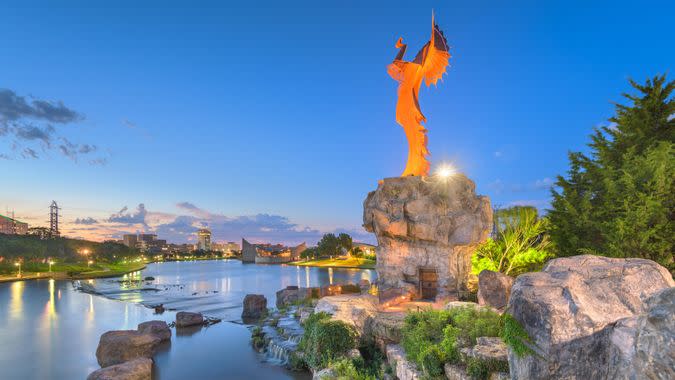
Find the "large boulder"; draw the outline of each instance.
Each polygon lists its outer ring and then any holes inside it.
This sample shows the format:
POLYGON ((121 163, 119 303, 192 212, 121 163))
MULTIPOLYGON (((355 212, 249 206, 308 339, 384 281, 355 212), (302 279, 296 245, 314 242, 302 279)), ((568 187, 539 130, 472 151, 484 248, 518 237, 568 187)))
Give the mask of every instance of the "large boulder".
POLYGON ((160 338, 161 341, 167 341, 171 339, 171 331, 169 327, 165 321, 154 320, 150 321, 144 322, 138 325, 137 330, 142 333, 147 333, 152 334, 160 338))
POLYGON ((646 301, 647 312, 638 316, 627 318, 618 321, 612 330, 609 339, 609 378, 616 379, 675 379, 675 286, 655 294, 646 301))
MULTIPOLYGON (((643 259, 619 259, 585 255, 552 260, 539 272, 520 275, 513 285, 507 309, 523 326, 533 341, 536 354, 519 357, 509 349, 509 362, 512 379, 608 379, 610 356, 610 339, 616 322, 621 319, 633 317, 648 312, 647 299, 658 292, 675 285, 669 271, 652 261, 643 259)), ((666 346, 653 348, 667 350, 666 346)))
POLYGON ((96 354, 98 362, 101 367, 106 367, 122 363, 139 358, 150 358, 154 355, 156 348, 162 340, 155 335, 148 333, 142 333, 135 330, 117 330, 115 331, 109 331, 101 335, 96 354))
MULTIPOLYGON (((413 176, 382 179, 375 191, 369 193, 364 203, 364 229, 375 234, 378 242, 376 270, 378 275, 378 287, 382 294, 389 294, 388 288, 417 292, 421 269, 432 272, 429 287, 436 290, 425 294, 415 294, 421 297, 431 297, 435 291, 441 299, 453 296, 466 288, 471 268, 470 258, 477 246, 486 240, 492 227, 492 211, 488 197, 475 195, 475 183, 462 174, 457 174, 448 179, 441 179, 413 176)), ((402 296, 394 292, 390 293, 394 296, 402 296)))
POLYGON ((360 336, 364 335, 368 322, 377 313, 377 298, 371 295, 351 294, 323 297, 318 302, 315 308, 315 312, 325 312, 332 315, 332 319, 340 320, 354 326, 357 332, 360 336))
POLYGON ((402 328, 403 328, 406 312, 378 312, 365 323, 364 334, 366 340, 373 343, 383 351, 384 351, 387 345, 399 343, 401 339, 402 328))
POLYGON ((266 315, 267 311, 267 300, 264 295, 254 294, 249 294, 244 297, 243 304, 242 318, 244 319, 251 320, 258 319, 266 315))
POLYGON ((153 363, 152 359, 146 358, 139 358, 133 360, 103 368, 102 368, 91 373, 87 378, 87 380, 148 380, 152 378, 152 369, 153 363))
POLYGON ((499 311, 503 311, 507 307, 514 279, 511 277, 501 273, 487 270, 483 270, 478 277, 478 292, 477 296, 479 305, 491 307, 499 311))
POLYGON ((188 312, 183 311, 176 314, 176 327, 183 328, 181 327, 186 327, 200 325, 204 325, 204 319, 202 313, 188 312))

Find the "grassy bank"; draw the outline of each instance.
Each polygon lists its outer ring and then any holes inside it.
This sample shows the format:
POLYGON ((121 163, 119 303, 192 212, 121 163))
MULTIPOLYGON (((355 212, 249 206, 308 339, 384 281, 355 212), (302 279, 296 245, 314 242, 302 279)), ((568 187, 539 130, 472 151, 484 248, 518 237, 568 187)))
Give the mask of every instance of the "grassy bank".
POLYGON ((374 269, 376 261, 374 260, 363 258, 353 258, 352 257, 345 259, 319 259, 303 261, 300 261, 289 263, 290 265, 305 266, 323 267, 338 268, 347 268, 370 269, 374 269))
POLYGON ((72 263, 56 264, 52 265, 52 270, 50 273, 48 264, 30 264, 26 270, 23 267, 19 278, 17 272, 0 275, 0 282, 16 281, 38 279, 86 279, 110 277, 115 277, 140 270, 144 269, 146 264, 142 262, 136 262, 134 263, 106 263, 88 266, 86 263, 72 263))

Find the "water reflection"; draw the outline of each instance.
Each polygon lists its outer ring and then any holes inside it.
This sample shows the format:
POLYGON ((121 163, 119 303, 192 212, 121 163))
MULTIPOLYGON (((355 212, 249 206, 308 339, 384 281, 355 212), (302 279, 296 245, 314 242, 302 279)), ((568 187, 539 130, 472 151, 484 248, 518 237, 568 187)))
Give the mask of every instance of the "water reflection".
POLYGON ((11 301, 9 309, 10 313, 10 318, 14 319, 21 318, 23 311, 23 294, 25 283, 25 281, 18 281, 11 283, 11 301))
MULTIPOLYGON (((357 283, 362 277, 372 281, 376 275, 372 271, 284 266, 243 265, 237 261, 202 261, 189 263, 167 263, 150 265, 146 270, 118 278, 90 281, 94 287, 104 289, 107 298, 75 291, 72 282, 64 281, 42 280, 0 284, 0 343, 0 376, 1 380, 28 379, 82 379, 98 367, 95 355, 99 337, 103 332, 118 329, 134 329, 139 322, 155 319, 175 321, 175 312, 169 311, 157 316, 152 310, 124 300, 149 304, 164 300, 169 308, 201 311, 208 315, 219 316, 227 320, 239 320, 241 313, 242 298, 248 293, 265 294, 270 305, 275 304, 275 292, 286 285, 319 286, 333 283, 357 283), (142 281, 147 276, 154 276, 156 281, 142 281)), ((250 334, 246 326, 230 323, 222 323, 172 338, 172 345, 155 358, 160 380, 189 378, 210 379, 222 378, 291 379, 306 378, 303 374, 291 373, 264 363, 250 347, 250 334)))

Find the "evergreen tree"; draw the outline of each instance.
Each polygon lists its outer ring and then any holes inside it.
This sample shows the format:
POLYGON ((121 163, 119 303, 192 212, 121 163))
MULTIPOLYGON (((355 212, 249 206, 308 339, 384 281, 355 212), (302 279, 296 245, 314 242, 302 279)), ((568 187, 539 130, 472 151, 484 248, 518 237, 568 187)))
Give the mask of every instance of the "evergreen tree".
POLYGON ((675 104, 671 96, 675 87, 675 81, 667 82, 665 75, 647 80, 643 86, 631 80, 630 84, 638 91, 638 95, 624 94, 631 104, 627 105, 616 104, 616 115, 610 119, 611 126, 598 129, 591 136, 590 155, 575 152, 569 154, 570 168, 567 179, 559 175, 553 193, 552 209, 548 214, 551 224, 551 236, 559 256, 568 256, 583 253, 591 253, 614 257, 641 257, 656 261, 674 271, 675 230, 673 222, 675 215, 675 104))

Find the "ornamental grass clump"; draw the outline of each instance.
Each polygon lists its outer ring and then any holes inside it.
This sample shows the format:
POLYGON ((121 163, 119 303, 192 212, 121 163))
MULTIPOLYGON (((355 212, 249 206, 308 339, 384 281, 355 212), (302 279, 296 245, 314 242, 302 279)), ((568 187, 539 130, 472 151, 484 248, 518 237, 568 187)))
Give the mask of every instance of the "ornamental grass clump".
POLYGON ((478 247, 471 260, 473 274, 477 275, 484 270, 499 272, 511 276, 516 276, 523 273, 540 269, 546 261, 553 256, 550 251, 550 242, 548 234, 549 224, 547 218, 539 218, 536 208, 528 206, 517 206, 499 210, 494 213, 494 236, 478 247))

